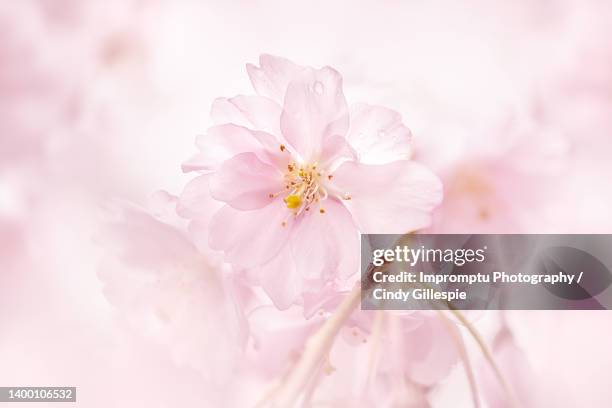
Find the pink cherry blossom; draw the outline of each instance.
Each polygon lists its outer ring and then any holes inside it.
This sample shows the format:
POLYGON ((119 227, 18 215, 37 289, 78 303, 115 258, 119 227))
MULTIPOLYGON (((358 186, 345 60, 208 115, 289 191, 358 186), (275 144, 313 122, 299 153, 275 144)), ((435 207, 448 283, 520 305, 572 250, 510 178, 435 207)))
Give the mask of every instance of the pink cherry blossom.
POLYGON ((115 205, 114 217, 98 236, 98 240, 107 251, 99 270, 99 276, 103 282, 105 295, 112 304, 118 308, 121 322, 141 335, 165 346, 176 363, 197 369, 209 383, 226 383, 239 360, 246 340, 246 323, 239 310, 238 289, 221 271, 212 267, 202 255, 197 252, 181 225, 181 220, 174 212, 177 199, 161 191, 154 195, 148 210, 126 203, 115 205))
POLYGON ((441 200, 441 184, 437 177, 423 166, 411 160, 410 131, 403 125, 399 114, 385 108, 360 104, 349 110, 342 88, 342 76, 330 66, 317 69, 299 66, 283 58, 261 55, 260 66, 246 65, 257 95, 216 99, 210 112, 216 124, 197 140, 200 153, 184 164, 184 171, 195 170, 208 175, 197 178, 187 188, 180 203, 193 215, 198 211, 192 204, 213 199, 223 205, 210 219, 193 216, 195 235, 208 236, 210 248, 224 252, 224 259, 238 269, 252 272, 277 306, 283 308, 300 301, 304 294, 318 292, 328 285, 341 289, 354 282, 358 259, 358 233, 406 233, 429 226, 432 210, 441 200), (196 230, 207 227, 209 232, 198 235, 196 230), (193 183, 200 184, 194 193, 193 183))
MULTIPOLYGON (((565 166, 570 156, 570 142, 564 130, 543 121, 533 112, 528 112, 518 126, 514 117, 506 118, 470 140, 464 140, 467 149, 459 154, 457 158, 442 165, 438 170, 445 186, 445 201, 435 210, 432 224, 427 233, 521 233, 537 226, 539 230, 549 231, 557 225, 547 215, 547 211, 561 196, 564 179, 568 172, 565 166), (488 140, 487 136, 493 133, 505 135, 503 140, 488 140)), ((433 161, 432 157, 422 157, 425 162, 433 161)), ((441 141, 436 148, 442 148, 441 141)), ((430 148, 435 156, 435 149, 430 148)))

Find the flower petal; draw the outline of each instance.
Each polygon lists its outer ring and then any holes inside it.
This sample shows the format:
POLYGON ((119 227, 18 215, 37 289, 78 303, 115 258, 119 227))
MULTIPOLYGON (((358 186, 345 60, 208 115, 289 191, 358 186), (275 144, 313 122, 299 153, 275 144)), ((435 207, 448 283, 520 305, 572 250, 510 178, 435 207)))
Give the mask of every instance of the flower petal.
POLYGON ((217 98, 213 103, 211 110, 211 117, 215 124, 220 124, 231 123, 250 128, 267 132, 278 137, 281 135, 280 126, 281 106, 271 99, 260 96, 244 96, 240 95, 232 98, 217 98))
POLYGON ((210 170, 209 165, 208 166, 209 161, 206 155, 202 155, 201 153, 197 153, 181 164, 181 168, 184 173, 196 171, 205 171, 210 170))
POLYGON ((208 129, 205 135, 197 136, 196 143, 201 152, 189 161, 187 166, 183 164, 183 171, 197 170, 204 171, 212 171, 219 167, 222 162, 242 152, 261 150, 261 146, 250 130, 244 127, 233 124, 225 124, 212 127, 208 129))
POLYGON ((187 162, 183 164, 183 171, 214 171, 225 161, 240 153, 247 152, 254 152, 264 161, 274 160, 269 156, 274 148, 274 154, 281 154, 275 150, 280 146, 278 141, 274 136, 262 131, 254 131, 242 126, 231 124, 232 123, 210 127, 206 134, 198 137, 196 143, 201 152, 187 162))
POLYGON ((204 174, 193 179, 185 186, 180 196, 176 207, 176 211, 179 216, 187 219, 191 219, 188 229, 192 241, 199 251, 207 256, 210 261, 214 263, 221 263, 222 261, 218 251, 212 251, 209 246, 209 225, 213 216, 223 205, 223 203, 212 198, 210 191, 209 184, 212 174, 204 174))
POLYGON ((342 164, 333 174, 333 185, 343 194, 347 194, 352 198, 345 202, 362 233, 396 233, 401 234, 413 231, 428 226, 431 221, 430 213, 435 206, 439 204, 442 198, 442 186, 439 178, 422 165, 409 161, 398 161, 383 165, 367 165, 350 161, 342 164))
POLYGON ((262 162, 255 153, 248 152, 239 154, 224 162, 218 170, 212 176, 210 182, 210 190, 214 199, 225 202, 234 208, 241 210, 250 210, 260 208, 269 204, 273 201, 273 195, 283 189, 283 175, 278 169, 262 162))
POLYGON ((179 216, 189 219, 203 220, 209 222, 213 214, 221 208, 222 204, 211 196, 209 184, 211 176, 210 174, 205 174, 192 179, 184 188, 178 200, 176 210, 179 216))
POLYGON ((325 67, 318 70, 306 68, 288 86, 281 117, 281 129, 284 137, 301 157, 304 161, 315 161, 319 159, 325 139, 334 135, 345 136, 348 129, 348 115, 346 101, 342 91, 342 79, 339 73, 330 67, 325 67))
POLYGON ((334 135, 326 138, 324 142, 319 161, 322 168, 331 169, 335 169, 342 162, 348 160, 357 160, 357 154, 350 144, 348 142, 344 136, 334 135))
POLYGON ((282 105, 288 84, 303 68, 284 58, 264 54, 259 57, 260 67, 257 67, 251 64, 247 64, 247 70, 253 86, 256 92, 260 95, 270 98, 278 103, 282 105))
MULTIPOLYGON (((516 343, 509 328, 505 327, 494 338, 492 350, 497 364, 502 371, 512 393, 521 407, 531 407, 542 406, 536 403, 538 396, 533 395, 533 384, 541 388, 545 385, 540 377, 536 375, 526 355, 516 343)), ((508 399, 507 392, 500 384, 493 370, 487 361, 480 362, 479 379, 482 384, 482 394, 488 406, 499 408, 509 408, 515 405, 508 399)))
POLYGON ((225 261, 242 267, 253 267, 262 265, 269 261, 282 249, 288 238, 292 219, 282 199, 278 199, 270 204, 260 209, 248 211, 237 210, 227 205, 217 212, 210 223, 210 248, 225 251, 225 261))
MULTIPOLYGON (((453 340, 453 336, 461 336, 456 326, 447 327, 436 315, 424 318, 423 323, 412 329, 402 331, 402 335, 397 337, 399 341, 399 347, 403 350, 402 354, 395 356, 405 362, 403 368, 406 374, 412 381, 425 386, 432 386, 447 376, 459 359, 456 345, 453 340), (449 330, 456 331, 454 335, 449 330)), ((409 321, 408 325, 412 328, 414 323, 409 321)))
POLYGON ((275 306, 280 310, 284 310, 291 306, 300 296, 302 291, 302 278, 297 273, 292 253, 287 244, 270 262, 261 267, 258 273, 261 285, 264 290, 272 300, 275 306))
POLYGON ((315 316, 308 320, 304 319, 298 306, 281 311, 272 306, 261 306, 256 308, 248 315, 254 352, 252 356, 254 362, 258 368, 258 373, 265 378, 274 378, 283 373, 295 363, 295 356, 303 351, 305 342, 324 321, 323 317, 315 316))
POLYGON ((313 208, 311 213, 305 214, 297 221, 291 234, 290 243, 296 267, 297 274, 307 281, 310 291, 319 291, 323 285, 337 277, 345 279, 357 272, 359 254, 358 232, 351 216, 347 209, 340 203, 334 199, 328 199, 323 202, 321 206, 325 213, 321 213, 318 209, 313 208))
POLYGON ((403 125, 400 114, 392 110, 382 107, 363 104, 357 104, 351 107, 351 123, 347 138, 349 142, 359 155, 359 161, 366 164, 382 164, 400 160, 406 160, 410 158, 412 153, 410 130, 403 125))

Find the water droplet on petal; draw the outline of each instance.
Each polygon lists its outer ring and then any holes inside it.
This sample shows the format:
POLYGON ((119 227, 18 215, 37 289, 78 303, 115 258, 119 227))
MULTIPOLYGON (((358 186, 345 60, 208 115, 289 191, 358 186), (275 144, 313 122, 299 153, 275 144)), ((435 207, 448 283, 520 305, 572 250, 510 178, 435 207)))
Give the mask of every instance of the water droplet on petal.
POLYGON ((323 94, 324 90, 324 88, 323 84, 319 81, 316 81, 313 86, 314 92, 320 95, 323 94))

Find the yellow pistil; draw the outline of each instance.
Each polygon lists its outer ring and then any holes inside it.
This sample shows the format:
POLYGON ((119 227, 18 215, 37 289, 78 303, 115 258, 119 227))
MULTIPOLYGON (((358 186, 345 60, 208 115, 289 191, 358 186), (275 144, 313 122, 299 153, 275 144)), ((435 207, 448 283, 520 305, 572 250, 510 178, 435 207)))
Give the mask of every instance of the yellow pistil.
POLYGON ((295 209, 299 207, 301 205, 302 201, 301 197, 297 195, 288 195, 284 200, 286 204, 289 209, 295 209))

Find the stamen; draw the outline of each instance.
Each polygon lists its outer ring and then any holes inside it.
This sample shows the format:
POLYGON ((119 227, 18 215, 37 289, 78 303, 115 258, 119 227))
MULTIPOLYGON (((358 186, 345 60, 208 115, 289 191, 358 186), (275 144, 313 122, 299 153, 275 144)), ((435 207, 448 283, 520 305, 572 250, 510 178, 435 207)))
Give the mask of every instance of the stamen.
MULTIPOLYGON (((281 190, 274 193, 269 193, 268 196, 270 198, 275 198, 281 194, 285 193, 284 192, 284 190, 281 190)), ((290 188, 288 187, 290 186, 285 186, 286 189, 290 188)))
POLYGON ((321 182, 321 178, 326 177, 325 173, 317 169, 318 163, 298 165, 294 161, 287 165, 288 172, 284 176, 287 192, 284 200, 288 208, 292 210, 294 218, 298 217, 305 211, 309 211, 312 203, 316 203, 327 199, 328 195, 328 191, 321 182))
POLYGON ((321 188, 322 193, 321 200, 323 200, 327 199, 328 195, 327 190, 323 188, 321 188))

